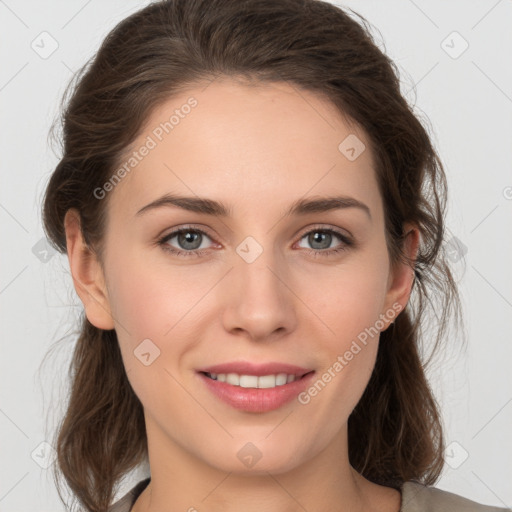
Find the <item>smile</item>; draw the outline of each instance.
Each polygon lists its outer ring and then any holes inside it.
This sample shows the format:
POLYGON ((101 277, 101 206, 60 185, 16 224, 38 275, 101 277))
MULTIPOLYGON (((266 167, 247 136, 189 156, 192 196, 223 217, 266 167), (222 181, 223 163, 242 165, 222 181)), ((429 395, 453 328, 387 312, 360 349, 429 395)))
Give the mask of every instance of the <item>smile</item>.
POLYGON ((283 373, 256 376, 243 374, 229 373, 198 372, 196 373, 214 397, 234 408, 243 411, 255 413, 263 413, 278 409, 293 400, 311 384, 315 371, 311 371, 301 376, 283 373))
POLYGON ((261 376, 249 375, 240 375, 236 373, 221 373, 217 374, 213 373, 206 373, 207 376, 212 379, 221 382, 225 382, 234 386, 239 386, 245 388, 253 388, 264 389, 273 388, 277 386, 281 386, 296 380, 296 376, 292 374, 281 373, 261 376))

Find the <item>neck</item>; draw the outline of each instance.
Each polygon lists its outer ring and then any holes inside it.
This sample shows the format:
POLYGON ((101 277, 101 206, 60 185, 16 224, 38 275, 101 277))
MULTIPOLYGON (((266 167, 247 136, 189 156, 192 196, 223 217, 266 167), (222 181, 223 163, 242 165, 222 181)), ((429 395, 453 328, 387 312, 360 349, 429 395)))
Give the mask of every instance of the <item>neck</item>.
POLYGON ((348 461, 347 438, 346 428, 329 444, 312 457, 286 471, 266 469, 258 463, 249 471, 226 471, 205 462, 170 440, 167 436, 146 418, 148 437, 148 449, 151 472, 151 480, 132 508, 132 512, 171 512, 184 511, 233 512, 241 510, 248 512, 298 512, 311 511, 368 512, 373 510, 398 512, 400 508, 400 493, 396 490, 371 483, 354 470, 348 461))

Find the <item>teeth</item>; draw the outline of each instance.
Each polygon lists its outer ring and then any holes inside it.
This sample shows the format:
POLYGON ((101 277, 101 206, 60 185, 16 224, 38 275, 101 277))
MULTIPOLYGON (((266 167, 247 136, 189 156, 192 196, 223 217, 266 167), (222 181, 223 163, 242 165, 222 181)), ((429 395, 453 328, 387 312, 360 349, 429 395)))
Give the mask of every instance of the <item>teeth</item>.
POLYGON ((238 374, 232 373, 230 373, 226 375, 226 382, 229 384, 239 386, 240 384, 240 378, 238 374))
POLYGON ((271 375, 260 376, 246 375, 241 375, 234 373, 223 374, 207 373, 210 378, 233 385, 245 388, 257 388, 261 389, 268 388, 272 388, 292 382, 296 380, 295 375, 291 374, 282 373, 271 375))
POLYGON ((258 386, 258 380, 259 380, 258 376, 241 375, 239 378, 239 383, 240 387, 249 388, 257 388, 258 386))
POLYGON ((278 385, 283 385, 287 383, 287 382, 291 382, 296 379, 294 375, 291 375, 287 376, 287 374, 282 373, 276 375, 275 384, 278 385), (288 377, 293 380, 288 381, 288 377))
POLYGON ((282 385, 283 383, 283 379, 278 377, 282 375, 284 375, 284 384, 286 381, 286 374, 281 374, 279 375, 270 375, 262 376, 258 377, 258 388, 272 388, 276 386, 277 385, 282 385))

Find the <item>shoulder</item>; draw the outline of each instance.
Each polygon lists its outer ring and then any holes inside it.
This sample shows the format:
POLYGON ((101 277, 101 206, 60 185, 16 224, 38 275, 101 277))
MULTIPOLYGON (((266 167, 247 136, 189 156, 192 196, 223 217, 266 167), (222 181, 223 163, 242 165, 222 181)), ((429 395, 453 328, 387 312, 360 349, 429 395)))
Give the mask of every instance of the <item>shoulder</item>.
POLYGON ((109 507, 108 512, 130 512, 131 509, 136 500, 150 482, 150 477, 140 481, 121 498, 109 507))
POLYGON ((408 481, 403 484, 402 489, 402 503, 400 512, 499 512, 512 511, 510 508, 502 508, 483 505, 460 496, 434 487, 425 486, 416 482, 408 481))

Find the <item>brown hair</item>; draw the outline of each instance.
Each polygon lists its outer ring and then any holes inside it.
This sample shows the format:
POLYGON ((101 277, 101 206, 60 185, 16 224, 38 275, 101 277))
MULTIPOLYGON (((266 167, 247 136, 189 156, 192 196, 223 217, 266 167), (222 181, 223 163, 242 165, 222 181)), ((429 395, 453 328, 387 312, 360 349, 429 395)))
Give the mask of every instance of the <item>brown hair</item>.
MULTIPOLYGON (((107 36, 96 55, 84 66, 67 88, 62 119, 63 154, 47 185, 43 207, 43 223, 49 240, 60 252, 67 252, 63 218, 70 207, 79 211, 84 240, 101 261, 108 197, 100 202, 93 192, 110 178, 155 107, 188 87, 222 76, 251 79, 258 83, 283 81, 325 97, 343 115, 363 128, 370 142, 384 204, 386 237, 392 262, 402 261, 403 222, 416 223, 421 233, 420 249, 414 265, 415 279, 410 302, 391 327, 382 333, 376 364, 366 390, 348 420, 350 464, 366 478, 379 484, 398 488, 404 481, 413 480, 433 485, 443 468, 443 429, 438 407, 425 375, 426 363, 420 356, 421 340, 432 341, 432 355, 446 334, 450 318, 460 318, 460 298, 443 251, 446 179, 442 165, 424 127, 400 93, 399 73, 393 62, 376 46, 367 21, 355 13, 360 22, 336 6, 319 0, 171 0, 153 3, 120 22, 107 36), (428 340, 424 337, 427 308, 436 316, 436 329, 429 325, 428 340)), ((107 511, 120 479, 147 458, 147 443, 142 406, 127 379, 115 331, 98 329, 83 316, 70 371, 71 389, 67 408, 53 444, 58 454, 54 477, 59 489, 60 472, 80 504, 88 511, 107 511)))

